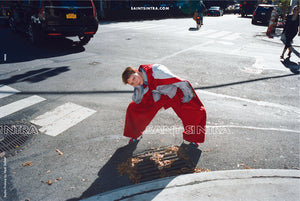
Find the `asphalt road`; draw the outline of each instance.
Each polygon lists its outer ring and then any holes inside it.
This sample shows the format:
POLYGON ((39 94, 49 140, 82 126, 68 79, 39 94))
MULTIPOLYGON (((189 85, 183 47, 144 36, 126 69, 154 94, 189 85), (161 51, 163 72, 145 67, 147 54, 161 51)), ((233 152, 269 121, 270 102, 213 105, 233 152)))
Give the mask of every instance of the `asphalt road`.
MULTIPOLYGON (((11 95, 0 99, 0 110, 12 103, 34 96, 36 103, 0 118, 2 123, 19 121, 26 122, 36 122, 43 115, 51 113, 57 115, 64 112, 63 108, 76 105, 88 115, 69 129, 56 131, 57 137, 46 134, 50 128, 41 132, 25 143, 15 155, 1 157, 0 182, 6 185, 0 190, 5 200, 66 200, 87 197, 123 186, 132 184, 127 175, 121 176, 117 170, 118 165, 129 157, 149 149, 175 145, 182 146, 182 123, 172 110, 161 110, 149 126, 139 143, 134 145, 127 145, 129 139, 122 137, 126 108, 131 99, 132 89, 121 82, 121 74, 125 67, 130 66, 137 67, 141 64, 156 63, 164 64, 175 74, 190 81, 196 90, 207 111, 207 130, 206 141, 198 147, 201 154, 198 159, 197 167, 213 171, 250 168, 277 169, 299 169, 299 75, 293 73, 289 67, 299 65, 299 59, 293 55, 288 64, 279 61, 283 45, 263 38, 267 28, 263 26, 252 26, 250 18, 243 18, 233 15, 226 15, 222 17, 204 17, 204 25, 200 31, 188 30, 195 25, 192 19, 172 19, 141 21, 100 23, 98 32, 88 45, 81 47, 75 46, 71 39, 49 40, 39 47, 32 46, 23 34, 11 33, 6 27, 1 27, 1 48, 0 81, 2 93, 11 95), (49 179, 58 181, 51 185, 45 184, 49 179), (22 163, 33 161, 29 167, 23 167, 22 163), (60 150, 64 155, 59 155, 56 149, 60 150), (8 91, 4 92, 5 86, 8 91)), ((53 127, 57 128, 60 120, 53 122, 53 127)), ((37 128, 42 129, 43 125, 35 124, 37 128)))

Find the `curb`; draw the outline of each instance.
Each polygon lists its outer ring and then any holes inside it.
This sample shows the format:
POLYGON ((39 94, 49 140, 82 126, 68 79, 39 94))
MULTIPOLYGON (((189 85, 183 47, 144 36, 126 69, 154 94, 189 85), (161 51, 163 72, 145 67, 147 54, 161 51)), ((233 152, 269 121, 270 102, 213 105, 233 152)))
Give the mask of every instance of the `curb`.
POLYGON ((300 184, 300 171, 296 170, 257 169, 251 170, 240 170, 218 171, 182 175, 175 177, 164 178, 121 188, 85 199, 86 201, 133 200, 154 200, 158 201, 175 200, 248 200, 299 200, 300 196, 299 188, 300 184))

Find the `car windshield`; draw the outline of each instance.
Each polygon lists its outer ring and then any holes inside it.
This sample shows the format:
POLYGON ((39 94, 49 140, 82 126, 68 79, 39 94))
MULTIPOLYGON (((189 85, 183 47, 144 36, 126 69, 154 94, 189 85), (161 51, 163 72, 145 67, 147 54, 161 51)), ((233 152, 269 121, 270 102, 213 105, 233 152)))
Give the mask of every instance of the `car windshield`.
POLYGON ((91 1, 87 0, 83 1, 77 0, 67 0, 63 1, 57 0, 47 0, 46 2, 45 0, 45 5, 48 6, 63 6, 80 7, 90 7, 92 6, 91 1))
POLYGON ((219 7, 211 7, 210 10, 219 10, 219 7))
POLYGON ((257 11, 262 12, 267 12, 269 9, 269 7, 259 7, 258 6, 257 11))

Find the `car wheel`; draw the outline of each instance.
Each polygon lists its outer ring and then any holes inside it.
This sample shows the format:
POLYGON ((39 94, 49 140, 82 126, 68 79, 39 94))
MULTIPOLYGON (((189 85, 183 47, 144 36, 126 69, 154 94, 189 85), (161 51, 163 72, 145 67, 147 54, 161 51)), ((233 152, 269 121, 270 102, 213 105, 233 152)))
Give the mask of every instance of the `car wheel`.
POLYGON ((254 25, 258 24, 256 23, 258 22, 252 19, 251 23, 254 25))
POLYGON ((41 34, 38 29, 37 26, 31 23, 30 23, 28 27, 28 33, 30 41, 34 44, 36 44, 40 43, 41 39, 41 34))
POLYGON ((79 36, 79 40, 80 40, 79 44, 83 46, 87 44, 90 40, 92 37, 90 36, 79 36))

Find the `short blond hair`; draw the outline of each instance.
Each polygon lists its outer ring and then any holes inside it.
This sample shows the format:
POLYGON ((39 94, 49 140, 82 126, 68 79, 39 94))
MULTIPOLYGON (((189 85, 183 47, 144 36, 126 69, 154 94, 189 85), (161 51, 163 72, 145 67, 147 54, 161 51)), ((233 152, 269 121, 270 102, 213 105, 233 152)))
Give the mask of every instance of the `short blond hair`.
POLYGON ((124 84, 128 84, 128 80, 131 75, 137 72, 137 70, 135 68, 131 67, 127 67, 122 74, 122 80, 124 84))

